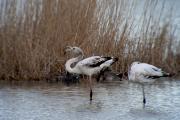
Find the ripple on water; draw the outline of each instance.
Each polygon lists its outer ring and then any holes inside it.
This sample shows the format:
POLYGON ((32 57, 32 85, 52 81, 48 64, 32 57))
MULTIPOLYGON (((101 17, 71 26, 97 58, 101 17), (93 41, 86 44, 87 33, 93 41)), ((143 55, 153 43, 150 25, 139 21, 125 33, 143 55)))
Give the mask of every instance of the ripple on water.
POLYGON ((81 86, 70 86, 66 87, 59 84, 34 84, 26 86, 27 85, 15 85, 1 84, 0 95, 0 119, 5 120, 30 120, 34 119, 39 120, 47 120, 51 119, 56 120, 62 119, 67 120, 120 120, 146 120, 180 120, 180 113, 179 115, 180 108, 180 93, 179 95, 180 82, 175 80, 171 81, 159 81, 154 84, 145 86, 147 102, 145 109, 143 109, 142 100, 142 93, 140 85, 133 83, 121 82, 97 84, 94 87, 94 94, 92 103, 89 102, 89 89, 81 86))

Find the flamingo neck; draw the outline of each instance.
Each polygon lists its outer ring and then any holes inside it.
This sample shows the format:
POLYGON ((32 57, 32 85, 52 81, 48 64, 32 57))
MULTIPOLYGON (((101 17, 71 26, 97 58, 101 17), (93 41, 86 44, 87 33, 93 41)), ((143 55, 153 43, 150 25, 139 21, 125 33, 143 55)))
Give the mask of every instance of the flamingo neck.
POLYGON ((71 67, 71 64, 78 62, 83 59, 83 54, 79 55, 78 57, 72 58, 67 61, 65 65, 66 71, 67 71, 71 73, 75 73, 80 74, 80 72, 77 67, 76 65, 73 67, 71 67))
POLYGON ((134 80, 135 78, 134 70, 133 72, 130 66, 128 69, 128 80, 134 80))

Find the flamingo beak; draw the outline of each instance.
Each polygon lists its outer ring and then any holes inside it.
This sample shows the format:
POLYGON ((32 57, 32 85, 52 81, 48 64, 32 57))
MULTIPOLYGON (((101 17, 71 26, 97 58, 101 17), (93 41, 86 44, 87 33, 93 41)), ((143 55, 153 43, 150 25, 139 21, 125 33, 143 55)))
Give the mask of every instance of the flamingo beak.
POLYGON ((65 56, 67 52, 66 51, 62 52, 64 53, 65 56))
POLYGON ((119 60, 116 56, 114 59, 115 62, 119 60))
POLYGON ((70 51, 71 51, 71 46, 66 46, 64 49, 64 55, 68 54, 66 53, 70 51))

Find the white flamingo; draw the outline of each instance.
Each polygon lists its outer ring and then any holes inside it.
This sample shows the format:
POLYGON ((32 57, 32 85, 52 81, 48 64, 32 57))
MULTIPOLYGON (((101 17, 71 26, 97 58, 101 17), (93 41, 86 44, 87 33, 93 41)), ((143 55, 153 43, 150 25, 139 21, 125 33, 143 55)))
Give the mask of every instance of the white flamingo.
POLYGON ((65 69, 69 72, 72 73, 81 74, 89 76, 90 93, 90 100, 92 100, 92 93, 93 95, 92 88, 92 75, 97 74, 102 70, 107 68, 108 67, 109 67, 115 62, 119 59, 118 58, 110 57, 94 56, 83 59, 82 60, 83 56, 83 52, 80 48, 76 47, 67 47, 65 51, 66 52, 71 52, 75 54, 78 54, 78 56, 74 58, 69 59, 66 63, 65 65, 65 69), (76 63, 73 67, 72 64, 73 64, 76 63))
POLYGON ((144 89, 144 84, 146 83, 153 82, 157 79, 155 78, 166 77, 170 76, 170 74, 163 71, 161 69, 154 66, 146 63, 134 62, 133 62, 130 67, 128 71, 128 78, 130 81, 134 81, 138 82, 142 85, 143 101, 145 107, 146 101, 144 89))

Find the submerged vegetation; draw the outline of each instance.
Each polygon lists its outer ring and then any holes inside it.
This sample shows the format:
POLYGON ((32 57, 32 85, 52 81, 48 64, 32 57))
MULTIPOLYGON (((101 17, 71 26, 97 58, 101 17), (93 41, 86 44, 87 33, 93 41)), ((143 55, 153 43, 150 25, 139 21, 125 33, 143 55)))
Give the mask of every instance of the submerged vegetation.
POLYGON ((117 56, 120 60, 114 65, 114 69, 119 72, 127 71, 128 67, 132 61, 136 60, 149 63, 160 67, 170 72, 178 72, 180 69, 180 56, 177 51, 180 50, 180 41, 175 37, 175 29, 172 24, 172 18, 171 13, 164 15, 165 8, 165 3, 162 3, 160 11, 157 10, 158 0, 145 0, 142 9, 142 13, 139 17, 139 21, 137 21, 135 12, 137 8, 137 3, 132 0, 63 0, 4 0, 6 1, 1 1, 0 14, 0 79, 15 79, 19 80, 30 79, 42 79, 52 74, 64 72, 64 64, 67 58, 63 53, 63 49, 68 45, 73 46, 79 46, 84 50, 85 56, 98 55, 106 55, 117 56), (164 17, 165 16, 166 20, 162 20, 164 17))

